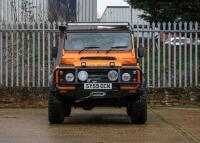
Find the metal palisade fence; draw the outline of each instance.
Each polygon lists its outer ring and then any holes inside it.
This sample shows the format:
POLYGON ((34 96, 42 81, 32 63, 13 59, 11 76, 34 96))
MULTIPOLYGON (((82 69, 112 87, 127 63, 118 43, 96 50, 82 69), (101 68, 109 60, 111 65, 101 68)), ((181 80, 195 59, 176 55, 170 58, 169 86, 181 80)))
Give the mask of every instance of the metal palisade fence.
MULTIPOLYGON (((47 22, 45 23, 18 23, 14 24, 10 23, 1 23, 0 26, 0 85, 8 87, 18 86, 27 87, 43 87, 48 86, 48 77, 52 71, 52 66, 53 64, 51 60, 51 47, 55 47, 57 45, 59 32, 57 27, 61 24, 60 22, 56 23, 56 22, 51 23, 47 22)), ((67 23, 62 23, 63 25, 67 23)))
POLYGON ((198 22, 194 23, 190 22, 190 23, 183 22, 175 23, 177 22, 171 23, 161 23, 153 23, 146 25, 138 25, 134 26, 134 29, 136 37, 136 41, 135 46, 138 47, 141 45, 146 48, 146 54, 142 61, 142 69, 145 74, 147 78, 147 83, 148 87, 158 88, 163 87, 165 88, 170 87, 194 87, 200 85, 200 67, 199 63, 200 59, 200 28, 198 22))
MULTIPOLYGON (((148 87, 158 88, 175 87, 195 87, 200 86, 200 28, 198 23, 186 23, 179 22, 181 23, 151 23, 144 25, 140 25, 138 24, 133 26, 135 38, 135 47, 144 46, 146 52, 145 56, 142 60, 142 69, 147 78, 147 83, 148 87)), ((67 23, 55 22, 52 23, 48 22, 43 23, 0 23, 0 85, 8 87, 20 86, 25 87, 43 87, 48 86, 48 77, 53 69, 53 62, 51 58, 51 47, 57 46, 59 31, 57 30, 59 25, 64 25, 67 23)))

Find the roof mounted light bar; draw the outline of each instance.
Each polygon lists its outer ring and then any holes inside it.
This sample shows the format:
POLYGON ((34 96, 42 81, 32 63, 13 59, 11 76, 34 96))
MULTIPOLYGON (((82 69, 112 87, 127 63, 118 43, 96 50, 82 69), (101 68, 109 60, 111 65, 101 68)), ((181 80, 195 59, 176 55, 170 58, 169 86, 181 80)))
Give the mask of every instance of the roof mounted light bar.
POLYGON ((127 22, 122 22, 116 23, 112 22, 114 23, 110 22, 98 23, 93 23, 89 22, 91 23, 84 22, 82 23, 68 23, 67 26, 129 26, 131 25, 127 22))
POLYGON ((117 22, 119 23, 113 22, 103 22, 105 23, 97 22, 93 23, 95 22, 82 22, 80 23, 67 23, 66 26, 59 26, 59 30, 61 31, 65 31, 66 30, 70 27, 77 26, 79 27, 84 26, 96 26, 105 27, 103 26, 108 27, 126 27, 132 30, 132 29, 131 25, 127 22, 117 22))

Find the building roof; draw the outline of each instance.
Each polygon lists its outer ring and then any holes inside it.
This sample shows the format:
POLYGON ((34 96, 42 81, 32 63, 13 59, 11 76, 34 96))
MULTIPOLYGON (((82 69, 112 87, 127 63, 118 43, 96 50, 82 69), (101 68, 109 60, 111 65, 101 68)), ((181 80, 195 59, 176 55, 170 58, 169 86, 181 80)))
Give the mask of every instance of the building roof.
POLYGON ((116 8, 131 8, 128 6, 107 6, 102 15, 101 14, 101 19, 102 17, 105 13, 107 9, 116 8))
POLYGON ((100 19, 101 22, 127 22, 127 21, 133 24, 137 24, 138 23, 142 24, 147 23, 145 20, 140 17, 140 15, 144 14, 144 11, 142 10, 137 9, 133 8, 132 7, 132 11, 130 6, 107 6, 102 15, 100 19), (132 15, 132 18, 131 17, 132 15), (132 23, 131 21, 132 20, 132 23))
POLYGON ((107 6, 107 8, 131 8, 128 6, 107 6))

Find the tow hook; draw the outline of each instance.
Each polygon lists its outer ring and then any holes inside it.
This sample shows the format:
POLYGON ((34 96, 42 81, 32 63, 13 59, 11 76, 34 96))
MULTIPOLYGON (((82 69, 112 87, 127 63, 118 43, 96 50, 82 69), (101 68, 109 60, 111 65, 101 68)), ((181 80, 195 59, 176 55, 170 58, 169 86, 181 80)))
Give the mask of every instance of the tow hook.
POLYGON ((79 99, 76 101, 74 102, 78 103, 83 101, 92 97, 102 97, 106 96, 106 93, 104 92, 92 92, 89 94, 90 95, 79 99))
POLYGON ((89 94, 93 97, 102 97, 106 96, 106 93, 104 92, 92 92, 89 94))

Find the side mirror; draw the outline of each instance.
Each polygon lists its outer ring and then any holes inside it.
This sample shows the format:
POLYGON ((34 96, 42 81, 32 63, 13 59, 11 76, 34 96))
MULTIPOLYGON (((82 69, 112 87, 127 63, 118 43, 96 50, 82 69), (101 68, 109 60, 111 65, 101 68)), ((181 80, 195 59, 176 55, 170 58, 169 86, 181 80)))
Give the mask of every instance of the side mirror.
POLYGON ((140 58, 144 57, 144 49, 141 45, 138 49, 138 57, 140 58))
POLYGON ((57 58, 58 50, 58 48, 56 47, 52 47, 51 50, 51 54, 52 58, 57 58))

